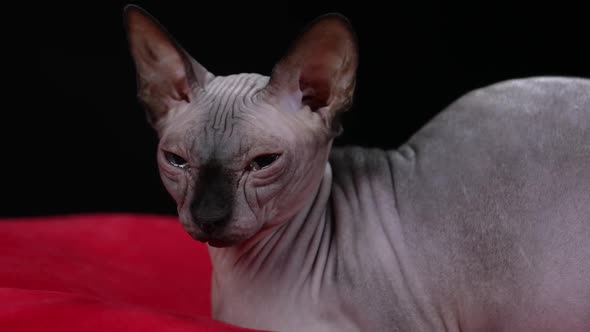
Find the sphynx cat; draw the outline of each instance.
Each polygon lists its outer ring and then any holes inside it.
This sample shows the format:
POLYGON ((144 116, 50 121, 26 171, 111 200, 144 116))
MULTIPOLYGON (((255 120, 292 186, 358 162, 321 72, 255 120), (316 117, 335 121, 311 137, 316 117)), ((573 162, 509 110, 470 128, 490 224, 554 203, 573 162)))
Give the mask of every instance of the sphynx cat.
MULTIPOLYGON (((150 14, 131 4, 124 9, 129 47, 137 72, 138 96, 159 139, 157 159, 163 184, 177 204, 179 221, 190 236, 208 244, 212 265, 212 311, 215 319, 253 329, 287 331, 590 331, 590 80, 573 77, 536 77, 512 79, 477 89, 459 98, 415 133, 405 144, 391 150, 353 146, 332 148, 333 141, 342 131, 338 116, 352 106, 358 60, 356 36, 348 19, 338 14, 325 14, 309 24, 267 77, 259 74, 215 75, 190 56, 150 14)), ((391 96, 383 96, 383 108, 396 108, 391 96)))

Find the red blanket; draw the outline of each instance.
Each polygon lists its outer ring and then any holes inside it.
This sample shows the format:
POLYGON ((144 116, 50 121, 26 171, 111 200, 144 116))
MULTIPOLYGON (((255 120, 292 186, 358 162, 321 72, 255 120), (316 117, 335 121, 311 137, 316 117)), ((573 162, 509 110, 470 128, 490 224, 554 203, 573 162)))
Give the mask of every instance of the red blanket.
POLYGON ((210 305, 211 267, 206 246, 191 239, 174 217, 164 216, 122 214, 96 214, 47 217, 0 219, 0 331, 90 332, 143 331, 246 331, 212 319, 210 305))

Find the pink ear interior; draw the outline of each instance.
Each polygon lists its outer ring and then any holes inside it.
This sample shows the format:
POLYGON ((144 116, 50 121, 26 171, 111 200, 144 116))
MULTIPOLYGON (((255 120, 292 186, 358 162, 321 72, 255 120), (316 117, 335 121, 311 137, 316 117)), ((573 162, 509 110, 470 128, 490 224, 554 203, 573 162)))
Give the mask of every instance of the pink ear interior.
POLYGON ((176 103, 190 102, 190 85, 192 77, 192 70, 188 57, 181 48, 160 24, 157 20, 139 7, 131 5, 125 8, 125 20, 131 54, 136 66, 138 83, 139 95, 143 102, 148 105, 151 112, 150 116, 155 120, 176 103))
POLYGON ((357 63, 357 49, 355 36, 347 20, 338 15, 326 15, 313 22, 295 42, 289 52, 277 65, 273 71, 270 84, 275 92, 286 94, 302 96, 300 102, 314 110, 324 106, 337 106, 351 96, 354 85, 357 63))
POLYGON ((146 12, 139 8, 134 6, 129 6, 126 10, 127 27, 131 51, 136 64, 141 83, 157 85, 168 90, 169 97, 178 100, 188 100, 188 93, 189 89, 186 60, 183 57, 181 49, 158 22, 146 12))

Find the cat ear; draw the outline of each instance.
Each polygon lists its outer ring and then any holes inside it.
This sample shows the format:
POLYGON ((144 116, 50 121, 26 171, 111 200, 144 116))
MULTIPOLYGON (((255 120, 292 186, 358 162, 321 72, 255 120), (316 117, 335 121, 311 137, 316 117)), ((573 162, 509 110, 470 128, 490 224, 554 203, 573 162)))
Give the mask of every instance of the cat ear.
POLYGON ((267 89, 274 96, 282 99, 283 103, 294 104, 300 108, 306 106, 313 111, 319 111, 331 120, 337 113, 348 109, 352 101, 355 85, 358 62, 358 50, 356 36, 348 19, 339 14, 326 14, 315 19, 299 36, 292 45, 289 51, 274 67, 267 89))
POLYGON ((164 27, 160 25, 158 21, 141 8, 135 5, 127 5, 124 9, 124 20, 130 52, 135 65, 138 91, 138 98, 146 109, 149 120, 153 125, 172 109, 183 104, 190 103, 194 96, 193 92, 195 87, 204 88, 208 81, 214 76, 189 55, 168 33, 164 27))

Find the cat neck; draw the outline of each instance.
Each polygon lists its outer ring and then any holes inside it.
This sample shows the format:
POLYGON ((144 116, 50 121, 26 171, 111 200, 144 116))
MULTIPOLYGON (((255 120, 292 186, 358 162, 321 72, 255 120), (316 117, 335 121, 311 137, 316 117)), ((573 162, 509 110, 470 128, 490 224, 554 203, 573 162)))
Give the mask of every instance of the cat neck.
POLYGON ((297 274, 303 277, 313 272, 314 265, 318 264, 317 260, 319 251, 324 250, 329 246, 332 234, 329 204, 332 185, 332 166, 327 162, 322 179, 314 194, 310 195, 310 199, 296 215, 286 222, 264 229, 252 238, 236 246, 221 248, 209 247, 215 277, 217 275, 230 278, 233 276, 242 280, 260 280, 263 276, 277 280, 276 274, 287 273, 291 275, 297 274))

